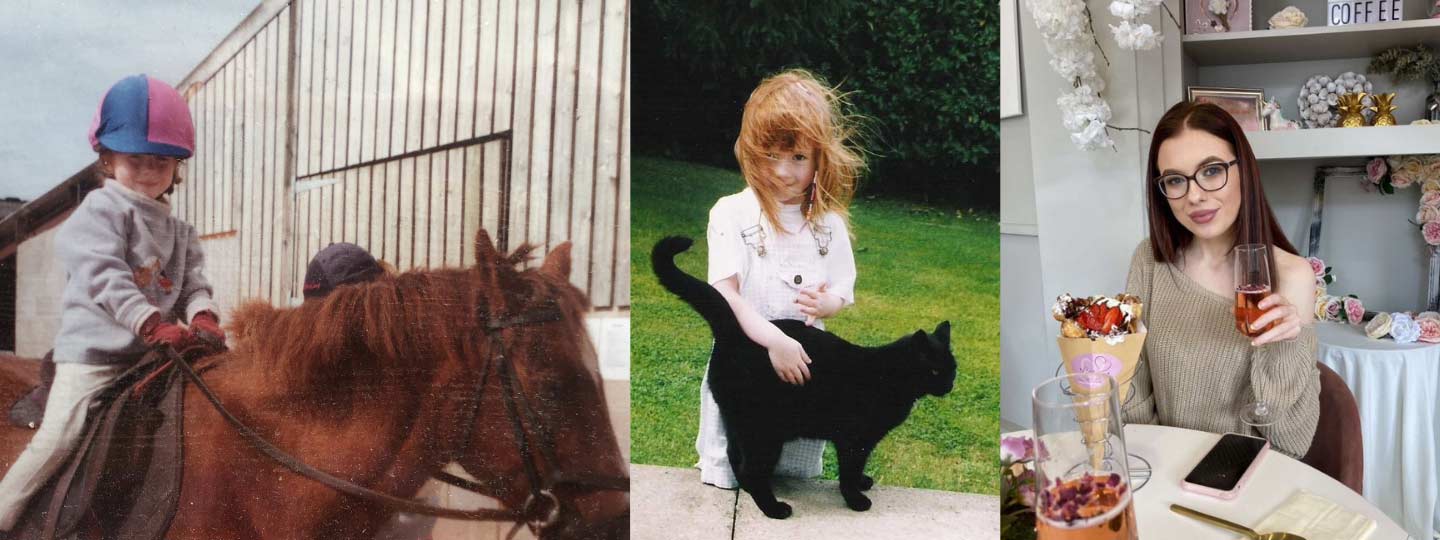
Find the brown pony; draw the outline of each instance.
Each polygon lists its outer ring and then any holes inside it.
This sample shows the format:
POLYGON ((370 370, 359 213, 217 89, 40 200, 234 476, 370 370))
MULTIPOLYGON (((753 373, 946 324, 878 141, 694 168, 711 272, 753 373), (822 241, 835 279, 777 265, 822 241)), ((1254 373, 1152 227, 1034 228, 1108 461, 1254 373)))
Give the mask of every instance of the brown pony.
MULTIPOLYGON (((498 358, 503 354, 514 375, 512 382, 533 414, 520 423, 540 479, 556 473, 624 478, 627 472, 606 409, 597 362, 585 330, 586 296, 569 283, 570 262, 568 242, 551 251, 538 269, 520 269, 531 250, 528 246, 502 257, 482 230, 477 236, 475 268, 419 270, 337 289, 328 296, 288 310, 252 302, 233 313, 234 350, 221 355, 204 379, 231 413, 272 444, 313 467, 375 491, 408 499, 447 464, 458 463, 488 495, 517 510, 532 493, 515 425, 508 411, 498 358), (495 330, 495 322, 538 312, 557 316, 495 330)), ((185 467, 178 509, 167 539, 224 539, 369 538, 396 513, 393 509, 341 493, 296 473, 257 451, 192 386, 185 397, 185 467)), ((628 494, 560 486, 553 490, 560 507, 558 524, 543 531, 541 538, 627 537, 628 494)))

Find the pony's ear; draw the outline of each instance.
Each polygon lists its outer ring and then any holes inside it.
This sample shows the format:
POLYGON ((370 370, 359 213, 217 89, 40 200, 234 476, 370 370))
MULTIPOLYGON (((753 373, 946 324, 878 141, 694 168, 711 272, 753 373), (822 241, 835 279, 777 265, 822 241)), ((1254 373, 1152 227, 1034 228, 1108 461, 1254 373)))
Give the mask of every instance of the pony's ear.
POLYGON ((566 241, 557 246, 546 255, 539 271, 564 279, 569 279, 571 268, 571 259, 570 254, 572 246, 572 242, 566 241))
POLYGON ((479 229, 475 241, 475 270, 483 287, 493 287, 498 286, 498 268, 503 262, 488 234, 484 229, 479 229))
POLYGON ((487 232, 483 228, 478 230, 474 243, 475 259, 475 264, 480 268, 492 267, 498 264, 500 258, 487 232))

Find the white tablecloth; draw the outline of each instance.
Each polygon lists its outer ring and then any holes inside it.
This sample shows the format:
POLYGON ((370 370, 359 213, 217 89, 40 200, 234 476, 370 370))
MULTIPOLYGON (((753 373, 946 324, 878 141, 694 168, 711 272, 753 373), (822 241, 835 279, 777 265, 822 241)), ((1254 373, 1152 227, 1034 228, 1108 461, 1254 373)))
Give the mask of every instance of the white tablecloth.
POLYGON ((1364 334, 1362 328, 1338 323, 1317 323, 1320 360, 1339 374, 1354 393, 1358 403, 1364 440, 1364 493, 1366 497, 1404 527, 1415 538, 1429 540, 1440 525, 1440 425, 1440 346, 1420 343, 1402 345, 1389 340, 1370 340, 1364 334))
MULTIPOLYGON (((1148 460, 1152 466, 1152 479, 1135 494, 1136 519, 1141 538, 1180 538, 1198 540, 1232 540, 1238 535, 1174 513, 1168 508, 1172 504, 1179 504, 1245 525, 1254 525, 1282 504, 1297 490, 1303 490, 1329 500, 1346 509, 1366 515, 1376 520, 1378 526, 1371 540, 1405 540, 1410 536, 1379 509, 1339 482, 1308 466, 1277 452, 1267 451, 1258 467, 1236 498, 1228 501, 1182 490, 1181 481, 1221 436, 1215 434, 1172 427, 1145 425, 1130 425, 1125 428, 1128 451, 1148 460)), ((1428 536, 1414 540, 1431 540, 1428 536)))

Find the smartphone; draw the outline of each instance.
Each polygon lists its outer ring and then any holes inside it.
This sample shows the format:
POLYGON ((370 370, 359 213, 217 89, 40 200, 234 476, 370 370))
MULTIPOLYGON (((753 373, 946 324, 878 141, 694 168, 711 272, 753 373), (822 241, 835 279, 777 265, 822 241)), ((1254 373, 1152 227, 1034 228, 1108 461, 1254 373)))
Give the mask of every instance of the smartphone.
POLYGON ((1221 438, 1189 473, 1182 483, 1182 489, 1223 499, 1231 499, 1235 497, 1256 468, 1269 444, 1266 440, 1262 438, 1234 433, 1226 433, 1221 438))

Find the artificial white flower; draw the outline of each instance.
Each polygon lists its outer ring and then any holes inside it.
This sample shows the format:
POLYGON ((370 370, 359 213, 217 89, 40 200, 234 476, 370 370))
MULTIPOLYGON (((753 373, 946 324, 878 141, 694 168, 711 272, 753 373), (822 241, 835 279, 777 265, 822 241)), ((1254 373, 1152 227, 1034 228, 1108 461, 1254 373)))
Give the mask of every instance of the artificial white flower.
POLYGON ((1124 0, 1116 0, 1110 4, 1109 9, 1112 15, 1118 18, 1125 19, 1130 19, 1136 16, 1136 6, 1124 0))
POLYGON ((1043 37, 1048 41, 1061 40, 1077 40, 1088 35, 1088 30, 1085 24, 1085 4, 1077 0, 1027 0, 1034 20, 1043 37))
POLYGON ((1208 7, 1211 12, 1218 15, 1225 15, 1228 11, 1228 0, 1209 0, 1208 7))
POLYGON ((1110 25, 1118 46, 1122 49, 1131 50, 1150 50, 1159 46, 1163 36, 1157 34, 1149 24, 1131 25, 1130 21, 1122 21, 1119 26, 1110 25))
POLYGON ((1114 0, 1109 7, 1110 13, 1115 17, 1128 20, 1134 18, 1137 13, 1137 6, 1125 0, 1114 0))
POLYGON ((1115 142, 1108 136, 1107 126, 1112 113, 1107 103, 1099 97, 1097 92, 1088 85, 1082 85, 1070 92, 1062 94, 1057 100, 1062 116, 1062 124, 1072 133, 1071 138, 1073 143, 1083 150, 1089 150, 1113 147, 1115 142))

